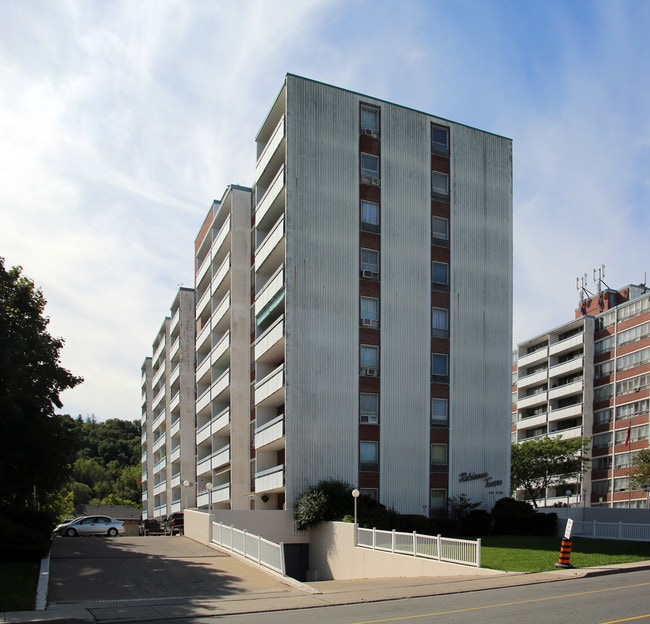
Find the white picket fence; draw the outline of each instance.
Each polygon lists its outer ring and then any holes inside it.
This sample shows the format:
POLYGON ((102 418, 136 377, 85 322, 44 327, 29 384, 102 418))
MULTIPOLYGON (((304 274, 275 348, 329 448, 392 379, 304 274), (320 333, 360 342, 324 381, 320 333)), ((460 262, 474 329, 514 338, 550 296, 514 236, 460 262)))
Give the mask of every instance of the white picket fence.
POLYGON ((385 531, 374 529, 357 528, 357 535, 356 544, 360 547, 400 554, 433 559, 440 561, 472 566, 481 568, 481 540, 466 540, 442 537, 441 535, 432 536, 415 533, 406 533, 394 531, 385 531))
POLYGON ((266 539, 258 535, 218 522, 212 522, 212 529, 211 542, 221 547, 232 551, 248 559, 279 573, 284 576, 286 572, 283 546, 266 539))
POLYGON ((572 533, 573 536, 626 541, 650 541, 650 524, 626 523, 620 522, 608 523, 593 521, 585 522, 573 520, 572 533))

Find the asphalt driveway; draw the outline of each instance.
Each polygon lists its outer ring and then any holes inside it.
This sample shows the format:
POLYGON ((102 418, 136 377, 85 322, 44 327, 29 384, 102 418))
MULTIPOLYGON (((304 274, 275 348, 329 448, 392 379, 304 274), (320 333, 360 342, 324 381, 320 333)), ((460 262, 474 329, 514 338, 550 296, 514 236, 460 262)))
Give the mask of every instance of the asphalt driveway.
POLYGON ((148 536, 144 537, 120 537, 114 538, 98 537, 54 538, 51 551, 48 605, 112 601, 137 601, 175 599, 210 599, 280 592, 301 592, 235 558, 183 536, 148 536))

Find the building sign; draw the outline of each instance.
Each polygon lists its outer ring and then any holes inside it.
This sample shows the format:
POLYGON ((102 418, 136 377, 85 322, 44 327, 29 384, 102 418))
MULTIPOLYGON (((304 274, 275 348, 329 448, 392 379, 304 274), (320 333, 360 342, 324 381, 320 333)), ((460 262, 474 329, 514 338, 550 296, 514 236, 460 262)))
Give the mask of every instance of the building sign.
POLYGON ((483 480, 485 488, 491 488, 503 485, 502 484, 502 480, 493 479, 488 472, 477 473, 471 472, 463 472, 459 474, 459 482, 462 483, 473 481, 483 480))

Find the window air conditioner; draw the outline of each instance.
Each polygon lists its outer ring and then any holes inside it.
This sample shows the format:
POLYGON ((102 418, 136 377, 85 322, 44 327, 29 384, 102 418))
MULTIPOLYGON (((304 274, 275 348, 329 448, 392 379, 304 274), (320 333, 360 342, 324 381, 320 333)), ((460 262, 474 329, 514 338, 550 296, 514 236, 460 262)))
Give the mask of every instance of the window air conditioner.
POLYGON ((362 270, 361 273, 362 277, 368 279, 372 279, 373 275, 373 272, 369 270, 362 270))
POLYGON ((368 318, 363 318, 362 321, 362 325, 365 327, 372 327, 372 320, 368 318))
POLYGON ((365 135, 372 136, 373 136, 374 133, 372 129, 368 128, 365 128, 363 131, 365 135))
POLYGON ((378 371, 377 370, 377 369, 372 368, 368 368, 367 371, 367 375, 370 376, 377 376, 378 371))
POLYGON ((378 178, 372 178, 371 180, 371 184, 376 186, 380 185, 380 179, 378 178))

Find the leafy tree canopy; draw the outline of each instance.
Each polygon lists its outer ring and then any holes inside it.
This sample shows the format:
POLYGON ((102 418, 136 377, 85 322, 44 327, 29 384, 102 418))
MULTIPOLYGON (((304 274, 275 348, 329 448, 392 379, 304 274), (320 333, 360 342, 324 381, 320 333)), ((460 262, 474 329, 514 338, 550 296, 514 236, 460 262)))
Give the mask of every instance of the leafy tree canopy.
POLYGON ((561 484, 570 479, 578 476, 585 471, 590 460, 587 453, 591 439, 585 438, 567 439, 544 437, 512 445, 511 454, 511 486, 512 490, 523 488, 536 507, 537 501, 549 487, 561 484))
POLYGON ((21 267, 5 268, 4 258, 0 258, 0 420, 2 427, 0 450, 4 469, 0 487, 0 503, 11 505, 24 505, 33 502, 35 492, 43 496, 57 489, 66 478, 69 446, 74 443, 72 434, 59 418, 54 417, 55 408, 61 408, 60 393, 81 383, 83 378, 74 375, 60 365, 60 352, 64 344, 62 339, 52 337, 47 330, 49 320, 44 314, 46 301, 40 289, 36 288, 31 280, 23 276, 21 267))
POLYGON ((645 449, 637 453, 633 460, 633 468, 631 473, 630 484, 632 488, 639 489, 643 489, 650 486, 650 449, 645 449))

